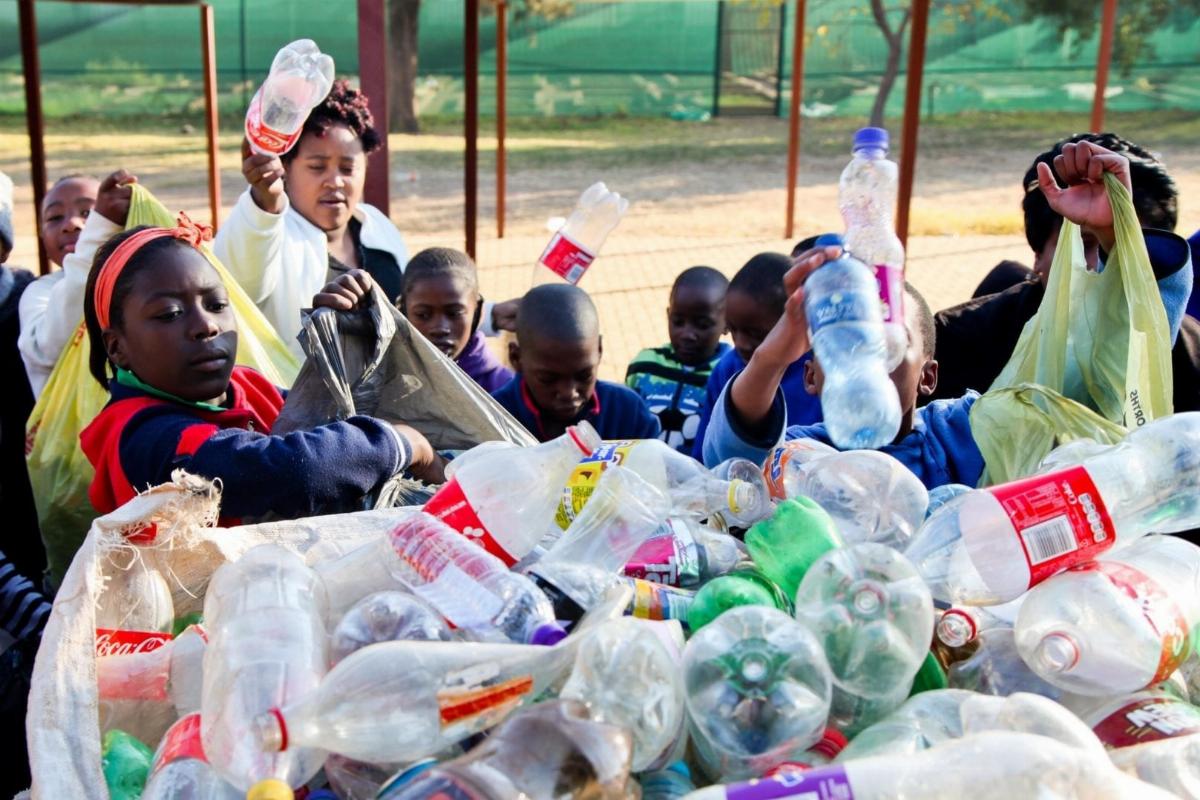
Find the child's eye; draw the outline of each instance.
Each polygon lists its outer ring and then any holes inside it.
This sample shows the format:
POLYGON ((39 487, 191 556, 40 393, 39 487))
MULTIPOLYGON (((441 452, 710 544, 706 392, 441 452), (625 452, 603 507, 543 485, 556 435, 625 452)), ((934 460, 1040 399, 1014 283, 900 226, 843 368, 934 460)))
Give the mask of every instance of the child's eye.
POLYGON ((45 220, 48 223, 55 223, 60 222, 63 218, 62 214, 57 214, 52 216, 46 217, 45 220))
POLYGON ((209 310, 216 312, 223 311, 229 307, 229 301, 220 300, 209 301, 208 306, 209 310))
POLYGON ((154 319, 166 322, 172 321, 182 315, 182 310, 178 308, 171 308, 159 313, 154 316, 154 319))

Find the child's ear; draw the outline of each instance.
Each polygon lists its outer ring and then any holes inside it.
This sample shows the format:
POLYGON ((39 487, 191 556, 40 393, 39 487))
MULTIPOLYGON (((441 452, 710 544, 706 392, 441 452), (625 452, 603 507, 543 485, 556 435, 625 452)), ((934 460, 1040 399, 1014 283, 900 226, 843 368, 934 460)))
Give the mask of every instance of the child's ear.
POLYGON ((128 369, 128 360, 123 351, 123 340, 119 333, 111 329, 105 329, 102 333, 102 337, 108 359, 117 366, 123 369, 128 369))
POLYGON ((812 396, 819 396, 819 389, 816 372, 815 360, 811 359, 805 363, 804 374, 804 387, 806 392, 812 396))
POLYGON ((598 354, 603 358, 603 340, 602 336, 598 336, 597 344, 598 354))
POLYGON ((518 373, 521 373, 520 358, 520 350, 519 343, 514 339, 508 343, 508 355, 510 364, 513 370, 518 373))
POLYGON ((918 392, 920 396, 928 397, 933 395, 936 390, 938 384, 939 362, 935 359, 930 358, 926 361, 922 368, 920 378, 918 385, 918 392))

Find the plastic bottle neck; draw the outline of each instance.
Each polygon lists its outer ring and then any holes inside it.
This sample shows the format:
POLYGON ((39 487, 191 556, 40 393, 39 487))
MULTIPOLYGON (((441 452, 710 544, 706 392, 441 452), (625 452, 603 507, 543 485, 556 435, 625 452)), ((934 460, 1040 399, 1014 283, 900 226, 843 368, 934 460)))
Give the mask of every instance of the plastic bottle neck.
POLYGON ((1062 674, 1070 671, 1077 665, 1080 659, 1080 649, 1073 636, 1064 632, 1054 632, 1044 636, 1038 645, 1033 655, 1033 659, 1038 665, 1041 671, 1052 674, 1062 674))

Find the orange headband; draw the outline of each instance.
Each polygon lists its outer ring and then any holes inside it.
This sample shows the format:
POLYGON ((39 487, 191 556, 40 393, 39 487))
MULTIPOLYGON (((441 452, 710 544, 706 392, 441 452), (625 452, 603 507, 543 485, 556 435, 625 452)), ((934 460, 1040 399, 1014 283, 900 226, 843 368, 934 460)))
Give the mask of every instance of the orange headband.
POLYGON ((162 238, 170 237, 185 241, 193 247, 199 249, 201 243, 212 239, 212 230, 210 226, 194 223, 185 213, 180 211, 175 228, 154 227, 143 230, 124 240, 109 257, 101 267, 94 286, 94 299, 97 321, 101 330, 109 328, 112 295, 117 281, 131 257, 149 242, 162 238))

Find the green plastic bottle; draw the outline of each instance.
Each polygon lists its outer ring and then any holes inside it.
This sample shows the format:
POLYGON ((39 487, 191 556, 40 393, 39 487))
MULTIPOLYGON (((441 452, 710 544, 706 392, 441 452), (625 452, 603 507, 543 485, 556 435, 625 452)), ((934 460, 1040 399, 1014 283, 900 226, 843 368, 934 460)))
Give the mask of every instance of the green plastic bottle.
POLYGON ((929 652, 916 675, 910 692, 910 696, 926 691, 948 688, 947 677, 933 652, 929 652))
POLYGON ((778 585, 790 600, 794 600, 800 582, 813 563, 826 552, 841 547, 844 543, 830 515, 814 501, 806 497, 780 501, 773 516, 754 525, 745 535, 745 544, 755 564, 764 574, 778 585))
POLYGON ((780 588, 759 570, 751 566, 740 567, 725 575, 715 578, 702 586, 697 592, 688 613, 688 625, 692 634, 731 608, 747 605, 760 605, 775 608, 790 614, 792 604, 780 588))
POLYGON ((106 732, 102 740, 102 769, 111 800, 137 800, 142 794, 150 769, 153 757, 153 751, 138 739, 123 731, 114 729, 106 732))

